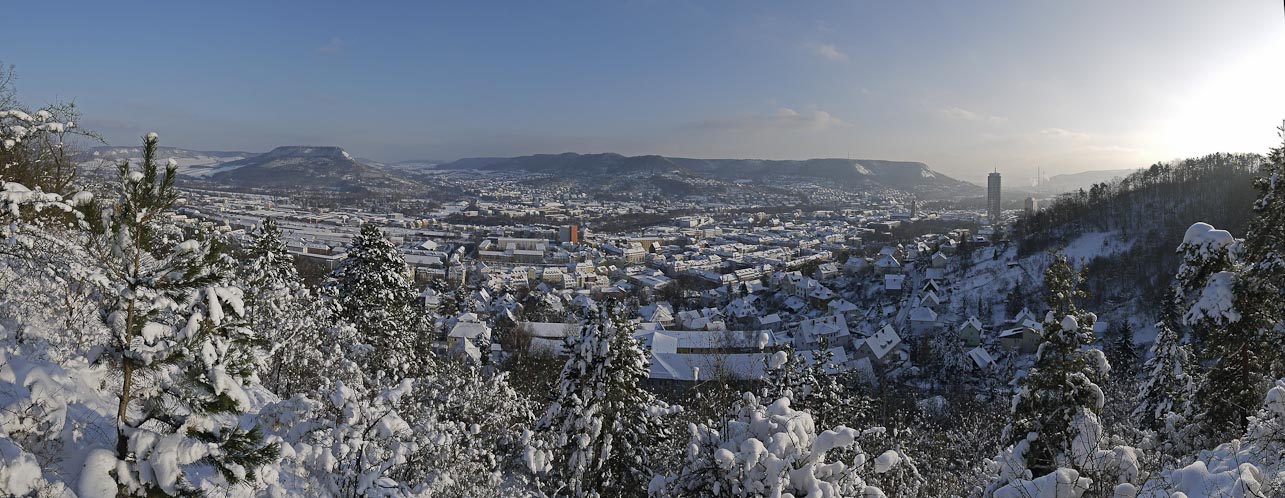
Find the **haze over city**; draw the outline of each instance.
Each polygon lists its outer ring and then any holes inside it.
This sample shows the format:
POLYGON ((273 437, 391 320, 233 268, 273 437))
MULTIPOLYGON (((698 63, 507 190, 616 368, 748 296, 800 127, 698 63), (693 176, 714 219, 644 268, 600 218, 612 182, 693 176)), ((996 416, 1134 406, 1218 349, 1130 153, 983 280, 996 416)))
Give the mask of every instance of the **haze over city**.
POLYGON ((842 157, 922 161, 947 174, 979 183, 995 167, 1020 184, 1040 167, 1047 174, 1143 167, 1155 162, 1219 151, 1258 152, 1275 142, 1273 128, 1285 113, 1285 30, 1279 3, 1262 1, 901 3, 833 1, 803 3, 632 1, 531 3, 423 3, 359 7, 345 2, 289 3, 28 3, 19 22, 6 23, 5 61, 18 67, 18 88, 32 104, 72 98, 111 144, 131 144, 153 127, 167 129, 168 145, 192 149, 265 151, 279 145, 337 145, 358 156, 384 161, 575 152, 611 152, 705 158, 789 159, 842 157), (97 82, 91 89, 79 84, 84 77, 97 82), (56 18, 57 26, 35 21, 56 18))

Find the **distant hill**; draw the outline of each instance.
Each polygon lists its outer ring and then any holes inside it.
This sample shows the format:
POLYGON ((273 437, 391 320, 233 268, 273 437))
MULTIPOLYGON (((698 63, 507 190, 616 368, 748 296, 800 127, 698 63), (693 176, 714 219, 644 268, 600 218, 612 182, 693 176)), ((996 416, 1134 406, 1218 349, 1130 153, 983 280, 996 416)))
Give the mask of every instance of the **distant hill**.
POLYGON ((1096 184, 1124 178, 1139 170, 1137 169, 1119 169, 1115 170, 1108 170, 1086 171, 1077 173, 1057 175, 1050 177, 1033 187, 1022 187, 1032 191, 1044 194, 1056 194, 1075 191, 1082 188, 1087 189, 1096 184))
POLYGON ((1014 228, 1018 257, 1037 256, 1089 235, 1108 233, 1128 249, 1107 257, 1099 257, 1088 262, 1085 286, 1090 293, 1089 305, 1104 311, 1116 306, 1129 306, 1153 314, 1168 288, 1179 263, 1175 250, 1190 224, 1203 221, 1242 237, 1252 214, 1251 208, 1256 195, 1252 183, 1263 157, 1256 154, 1228 154, 1222 153, 1169 163, 1138 170, 1120 179, 1085 189, 1085 194, 1064 196, 1046 204, 1034 216, 1023 216, 1014 228))
MULTIPOLYGON (((198 177, 206 177, 223 170, 220 165, 254 156, 260 153, 237 151, 199 151, 160 146, 157 151, 158 159, 163 162, 173 158, 178 164, 178 173, 185 176, 198 177)), ((78 162, 89 169, 102 164, 113 165, 124 159, 135 163, 142 160, 143 146, 118 147, 108 146, 94 148, 78 157, 78 162)))
POLYGON ((391 188, 411 183, 407 180, 394 176, 379 168, 360 163, 340 147, 326 146, 281 146, 267 153, 221 164, 217 173, 210 175, 210 179, 222 183, 243 187, 288 188, 324 188, 350 191, 374 188, 391 188))
POLYGON ((593 154, 562 153, 502 158, 469 158, 435 166, 438 170, 469 169, 492 171, 522 171, 547 174, 557 177, 578 178, 589 176, 653 175, 671 173, 728 180, 745 179, 761 179, 771 177, 810 177, 839 183, 846 187, 879 186, 924 194, 966 194, 980 191, 981 187, 946 176, 918 162, 854 159, 763 160, 755 159, 697 159, 648 155, 631 157, 613 153, 593 154))

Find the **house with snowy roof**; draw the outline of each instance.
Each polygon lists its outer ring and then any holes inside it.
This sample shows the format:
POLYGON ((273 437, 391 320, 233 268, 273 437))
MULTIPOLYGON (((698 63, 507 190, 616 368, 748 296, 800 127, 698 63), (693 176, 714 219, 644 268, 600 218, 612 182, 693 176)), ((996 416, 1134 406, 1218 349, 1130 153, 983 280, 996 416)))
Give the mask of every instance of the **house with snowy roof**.
POLYGON ((974 347, 980 345, 982 336, 984 329, 983 325, 980 320, 974 316, 970 316, 970 318, 958 327, 955 331, 956 336, 966 345, 974 347))
POLYGON ((848 319, 854 319, 860 316, 861 312, 860 308, 851 302, 841 298, 837 298, 829 302, 826 308, 828 313, 832 315, 841 315, 848 319))
POLYGON ((939 250, 947 255, 951 255, 957 252, 959 245, 953 238, 949 238, 939 246, 939 250))
POLYGON ((1042 340, 1042 333, 1038 330, 1032 327, 1026 326, 1018 326, 999 331, 997 338, 1000 346, 1012 352, 1019 354, 1032 354, 1037 350, 1039 345, 1042 340))
POLYGON ((905 291, 903 286, 905 279, 905 275, 899 274, 886 274, 884 277, 884 291, 889 294, 900 294, 905 291))
POLYGON ((830 301, 836 297, 836 294, 831 290, 824 286, 818 285, 809 290, 807 297, 809 304, 818 309, 823 309, 830 301))
POLYGON ((966 353, 972 361, 974 366, 980 371, 988 371, 993 370, 996 366, 996 362, 987 350, 980 346, 978 346, 970 350, 966 353))
POLYGON ((792 333, 795 348, 801 350, 818 348, 823 339, 829 347, 845 347, 852 343, 852 337, 845 318, 841 315, 827 315, 822 317, 807 319, 800 322, 793 328, 792 333))
POLYGON ((478 345, 483 345, 489 348, 491 340, 491 330, 486 324, 482 323, 472 313, 464 313, 457 319, 447 336, 447 351, 463 351, 465 347, 460 343, 469 342, 478 345))
POLYGON ((436 310, 440 302, 440 292, 434 289, 430 286, 426 286, 420 296, 421 304, 425 307, 431 310, 436 310))
POLYGON ((900 261, 891 255, 885 254, 880 256, 874 261, 872 265, 877 273, 886 274, 901 273, 903 269, 900 261))
POLYGON ((775 336, 767 331, 754 330, 736 331, 725 330, 721 331, 659 330, 639 330, 633 335, 644 347, 648 347, 653 353, 700 354, 706 355, 719 354, 733 354, 759 352, 776 348, 775 336))
POLYGON ((463 340, 452 343, 448 343, 447 354, 452 359, 466 363, 476 365, 481 365, 482 361, 482 351, 474 341, 463 340))
POLYGON ((949 261, 949 257, 939 251, 932 255, 931 260, 931 268, 945 269, 949 261))
POLYGON ((813 277, 817 280, 829 280, 838 277, 841 273, 840 267, 836 263, 828 262, 818 266, 813 277))
POLYGON ((920 306, 929 308, 935 310, 939 310, 942 304, 942 301, 935 292, 927 291, 918 298, 918 305, 920 306))
POLYGON ((718 324, 724 329, 726 328, 723 322, 723 312, 715 308, 708 307, 699 309, 679 311, 676 316, 677 324, 681 327, 690 330, 713 330, 710 324, 718 324))
POLYGON ((671 327, 675 325, 676 321, 673 311, 672 305, 666 301, 660 301, 642 306, 638 309, 643 321, 659 323, 665 327, 671 327))
POLYGON ((757 328, 770 330, 773 331, 777 331, 781 330, 783 326, 783 322, 780 316, 777 313, 773 313, 756 317, 756 324, 757 328))
POLYGON ((919 336, 932 332, 938 326, 938 316, 936 312, 929 308, 921 306, 910 309, 908 316, 912 334, 919 336))
POLYGON ((806 301, 800 297, 791 295, 782 301, 782 307, 794 313, 800 313, 808 308, 808 305, 806 301))
POLYGON ((844 263, 843 268, 844 273, 851 276, 859 275, 870 269, 871 265, 870 261, 863 257, 853 255, 844 263))
POLYGON ((737 323, 747 322, 760 313, 757 304, 758 300, 756 296, 750 295, 736 298, 730 302, 724 308, 724 315, 734 319, 737 323))
POLYGON ((796 354, 799 360, 808 367, 819 366, 824 373, 834 375, 852 370, 854 368, 850 357, 846 349, 842 347, 833 347, 825 350, 825 354, 821 354, 821 350, 805 350, 797 351, 796 354), (828 361, 823 357, 829 356, 828 361), (824 364, 817 365, 823 361, 824 360, 824 364))
POLYGON ((514 340, 503 340, 503 345, 506 351, 523 350, 522 352, 541 352, 565 357, 564 344, 564 338, 580 334, 580 326, 576 324, 549 322, 535 322, 521 321, 516 323, 513 336, 514 340))
POLYGON ((889 323, 868 337, 859 340, 853 344, 857 358, 866 358, 877 364, 886 364, 895 358, 894 352, 902 343, 901 337, 889 323))
POLYGON ((710 379, 719 379, 749 381, 760 381, 766 379, 766 369, 769 353, 717 354, 712 355, 698 354, 664 353, 653 353, 649 366, 648 385, 666 385, 695 383, 710 379))

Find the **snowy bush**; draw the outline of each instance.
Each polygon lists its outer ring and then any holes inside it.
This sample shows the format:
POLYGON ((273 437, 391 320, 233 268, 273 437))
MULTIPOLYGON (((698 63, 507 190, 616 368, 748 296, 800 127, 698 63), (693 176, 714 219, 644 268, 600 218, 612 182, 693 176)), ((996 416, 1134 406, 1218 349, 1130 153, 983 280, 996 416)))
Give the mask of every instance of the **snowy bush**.
MULTIPOLYGON (((781 398, 765 406, 752 394, 746 393, 739 407, 726 419, 716 424, 691 424, 689 443, 683 467, 676 472, 655 476, 648 487, 651 496, 717 496, 744 497, 765 496, 830 498, 844 496, 882 497, 884 492, 865 483, 854 471, 867 463, 869 457, 858 450, 852 462, 831 461, 826 457, 832 450, 853 447, 861 435, 857 430, 842 426, 818 433, 810 414, 791 409, 789 399, 781 398)), ((899 464, 900 456, 894 452, 878 456, 873 464, 874 472, 888 472, 899 464)))

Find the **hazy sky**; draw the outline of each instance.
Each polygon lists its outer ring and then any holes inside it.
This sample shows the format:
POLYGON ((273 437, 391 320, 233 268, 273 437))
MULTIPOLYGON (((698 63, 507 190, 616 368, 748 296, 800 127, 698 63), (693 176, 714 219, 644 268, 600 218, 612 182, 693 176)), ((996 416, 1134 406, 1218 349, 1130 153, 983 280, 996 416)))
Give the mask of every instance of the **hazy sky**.
POLYGON ((996 167, 1018 180, 1041 167, 1053 173, 1146 166, 1152 162, 1218 151, 1264 152, 1273 143, 1285 112, 1285 11, 1278 0, 925 2, 849 1, 557 1, 513 2, 22 2, 7 6, 0 60, 17 66, 19 97, 30 105, 72 98, 83 108, 85 125, 103 132, 112 144, 134 145, 147 130, 159 131, 165 145, 200 149, 261 151, 283 144, 339 145, 360 156, 383 160, 432 159, 573 151, 690 156, 782 158, 841 157, 917 160, 968 180, 996 167))

